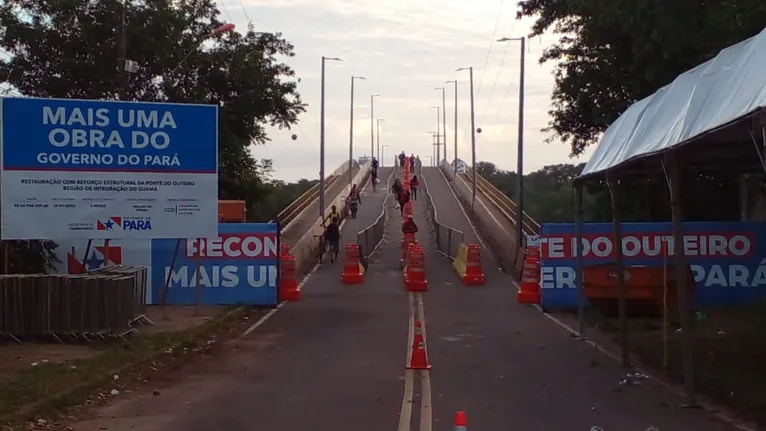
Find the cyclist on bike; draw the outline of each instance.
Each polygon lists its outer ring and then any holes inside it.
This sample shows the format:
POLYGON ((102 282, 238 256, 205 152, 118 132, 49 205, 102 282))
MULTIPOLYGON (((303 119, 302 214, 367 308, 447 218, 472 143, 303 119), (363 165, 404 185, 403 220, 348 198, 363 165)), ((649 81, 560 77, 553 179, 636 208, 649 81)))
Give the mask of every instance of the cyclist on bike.
POLYGON ((324 226, 328 220, 335 223, 337 225, 339 224, 340 220, 340 214, 337 210, 337 206, 332 204, 331 211, 325 218, 322 222, 323 227, 324 226))
POLYGON ((325 228, 324 233, 324 239, 326 243, 330 246, 330 257, 332 263, 337 259, 339 251, 340 232, 339 227, 335 219, 331 219, 330 224, 325 228))

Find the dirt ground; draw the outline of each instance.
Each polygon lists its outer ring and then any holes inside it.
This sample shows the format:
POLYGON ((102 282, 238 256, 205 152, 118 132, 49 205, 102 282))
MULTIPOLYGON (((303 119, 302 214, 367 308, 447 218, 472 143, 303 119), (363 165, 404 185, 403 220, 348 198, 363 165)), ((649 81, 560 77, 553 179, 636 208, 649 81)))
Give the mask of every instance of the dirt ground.
MULTIPOLYGON (((54 341, 42 343, 28 342, 17 343, 10 339, 0 341, 0 382, 12 380, 14 376, 43 364, 61 364, 75 360, 91 358, 99 354, 99 343, 91 344, 60 344, 54 341)), ((198 326, 221 311, 222 307, 202 306, 197 316, 194 307, 180 306, 165 306, 164 310, 157 306, 148 306, 147 311, 147 317, 152 321, 154 325, 142 324, 136 326, 140 334, 148 334, 177 331, 198 326)))
MULTIPOLYGON (((766 339, 761 330, 766 326, 766 303, 748 307, 732 309, 703 309, 693 315, 694 334, 693 340, 695 379, 699 394, 717 404, 731 410, 737 416, 764 426, 766 422, 766 387, 763 375, 763 365, 766 361, 766 339)), ((629 319, 628 324, 628 345, 636 360, 636 365, 647 368, 653 373, 664 377, 682 389, 684 384, 681 349, 681 331, 677 323, 665 322, 661 319, 629 319)), ((600 343, 599 337, 619 354, 619 324, 617 319, 607 319, 592 311, 586 316, 590 332, 586 335, 600 343)), ((557 315, 576 328, 576 318, 568 313, 557 315)))

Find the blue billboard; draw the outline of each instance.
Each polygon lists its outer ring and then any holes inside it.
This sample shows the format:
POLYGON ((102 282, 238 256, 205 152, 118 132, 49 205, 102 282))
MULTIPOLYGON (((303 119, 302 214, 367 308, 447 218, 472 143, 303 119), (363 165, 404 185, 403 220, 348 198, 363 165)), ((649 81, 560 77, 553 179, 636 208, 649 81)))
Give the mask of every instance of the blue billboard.
MULTIPOLYGON (((766 298, 766 223, 725 222, 721 223, 683 223, 685 255, 694 275, 696 287, 693 303, 700 306, 723 305, 741 305, 766 298)), ((574 224, 543 224, 541 230, 541 306, 549 308, 568 308, 577 306, 576 277, 576 238, 574 234, 574 224)), ((674 243, 671 223, 624 223, 622 249, 626 266, 661 266, 674 263, 674 243)), ((614 261, 615 253, 613 223, 587 223, 582 226, 583 266, 602 264, 614 261)))
POLYGON ((118 239, 212 237, 216 235, 218 219, 217 205, 218 191, 217 159, 218 106, 209 105, 29 98, 0 98, 0 145, 2 149, 1 239, 118 239))
POLYGON ((205 105, 57 99, 23 98, 2 98, 3 170, 41 171, 142 172, 217 174, 217 105, 205 105))
POLYGON ((272 223, 249 223, 245 224, 219 224, 218 238, 195 239, 174 239, 153 239, 151 245, 151 265, 152 303, 159 304, 167 285, 165 304, 195 304, 197 300, 197 282, 201 288, 200 303, 212 305, 231 305, 240 304, 264 306, 276 306, 278 299, 277 291, 278 277, 278 234, 277 225, 272 223))

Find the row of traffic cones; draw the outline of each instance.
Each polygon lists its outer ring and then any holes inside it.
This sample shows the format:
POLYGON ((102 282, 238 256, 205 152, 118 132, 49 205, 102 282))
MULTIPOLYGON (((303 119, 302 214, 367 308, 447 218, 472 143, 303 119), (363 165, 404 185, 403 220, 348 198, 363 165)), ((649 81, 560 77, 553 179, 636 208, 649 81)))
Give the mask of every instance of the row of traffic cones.
POLYGON ((298 284, 295 259, 291 253, 289 244, 281 243, 279 255, 279 270, 278 301, 295 301, 300 300, 301 294, 298 288, 298 284))

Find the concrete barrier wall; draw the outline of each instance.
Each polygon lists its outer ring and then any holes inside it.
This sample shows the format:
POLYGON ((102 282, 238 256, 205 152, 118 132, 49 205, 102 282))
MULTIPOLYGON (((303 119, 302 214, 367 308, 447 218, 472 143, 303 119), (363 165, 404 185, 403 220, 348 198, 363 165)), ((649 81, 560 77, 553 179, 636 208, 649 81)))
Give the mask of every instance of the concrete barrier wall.
MULTIPOLYGON (((291 249, 296 261, 296 269, 299 276, 307 273, 317 260, 316 258, 318 242, 314 235, 321 235, 324 230, 321 224, 322 220, 318 217, 307 231, 296 243, 291 249)), ((327 206, 324 213, 325 217, 329 214, 331 205, 336 205, 341 214, 345 207, 345 197, 350 193, 351 185, 346 185, 332 201, 327 206)), ((365 163, 353 179, 353 183, 358 184, 358 187, 363 187, 370 176, 370 163, 365 163)))
POLYGON ((444 163, 440 166, 446 178, 455 178, 454 182, 450 184, 459 200, 472 220, 484 240, 486 240, 493 253, 495 259, 504 272, 518 278, 520 273, 516 263, 517 249, 515 245, 515 241, 510 223, 505 219, 498 220, 487 206, 492 204, 485 199, 478 199, 481 195, 477 189, 477 197, 472 207, 472 184, 460 175, 456 175, 451 165, 444 163))

